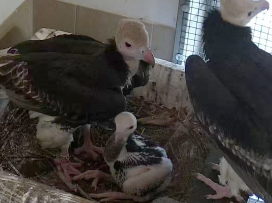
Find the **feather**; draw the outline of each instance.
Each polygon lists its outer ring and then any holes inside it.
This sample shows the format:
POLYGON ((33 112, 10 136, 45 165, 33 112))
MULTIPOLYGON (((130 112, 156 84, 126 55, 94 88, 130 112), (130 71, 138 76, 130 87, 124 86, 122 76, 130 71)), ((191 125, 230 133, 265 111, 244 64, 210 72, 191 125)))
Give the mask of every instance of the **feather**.
POLYGON ((262 143, 267 142, 264 146, 269 144, 269 131, 266 131, 260 119, 254 111, 245 108, 229 91, 213 73, 209 69, 203 60, 198 56, 190 56, 186 62, 186 81, 192 104, 193 104, 196 114, 205 114, 204 120, 199 121, 216 142, 221 150, 224 152, 224 156, 234 170, 249 187, 253 192, 261 197, 265 196, 269 201, 269 197, 267 187, 269 185, 270 179, 265 177, 262 168, 262 164, 258 165, 258 160, 263 160, 267 157, 270 158, 270 152, 262 150, 262 143), (208 129, 212 126, 216 126, 216 130, 213 134, 208 129), (255 164, 249 160, 256 160, 255 164))
MULTIPOLYGON (((10 54, 18 53, 23 54, 34 52, 51 52, 68 53, 90 55, 97 53, 97 51, 101 51, 105 49, 112 50, 116 49, 116 46, 114 38, 108 40, 107 44, 100 42, 90 37, 82 35, 64 34, 65 35, 60 35, 49 39, 36 41, 37 40, 29 40, 18 44, 9 49, 8 52, 10 54)), ((139 67, 137 72, 131 79, 130 84, 126 85, 123 91, 125 96, 130 94, 133 89, 141 86, 145 86, 149 80, 149 73, 151 65, 144 61, 140 60, 139 67)))
POLYGON ((69 146, 71 144, 69 143, 73 141, 73 135, 66 129, 64 130, 60 125, 52 123, 55 119, 55 117, 44 115, 40 113, 34 112, 29 112, 30 116, 30 118, 38 118, 39 120, 37 127, 36 137, 39 141, 41 146, 43 149, 61 147, 69 146))
POLYGON ((100 115, 95 116, 101 112, 101 119, 108 117, 115 116, 115 112, 125 108, 125 99, 118 88, 125 84, 128 72, 127 67, 123 60, 122 56, 117 52, 105 51, 92 56, 74 54, 48 53, 36 52, 38 53, 29 53, 21 55, 8 56, 0 58, 1 65, 6 61, 12 61, 0 67, 0 84, 6 89, 8 89, 7 94, 12 98, 15 103, 24 108, 37 111, 37 109, 43 113, 53 116, 60 114, 74 115, 79 113, 79 116, 84 117, 83 114, 88 116, 87 120, 100 119, 100 115), (69 106, 80 107, 72 110, 71 112, 67 112, 69 106), (116 102, 116 110, 111 108, 114 102, 116 102), (105 98, 112 98, 110 101, 105 98), (101 96, 97 97, 98 93, 101 96), (108 115, 105 114, 108 110, 108 115), (36 101, 43 101, 38 103, 36 101), (103 78, 109 78, 106 80, 103 78))
POLYGON ((223 185, 228 185, 230 189, 231 193, 232 196, 238 198, 238 200, 241 196, 240 195, 240 190, 242 191, 251 193, 250 189, 248 187, 244 182, 237 174, 230 165, 224 157, 222 157, 220 161, 220 171, 219 182, 223 185))
POLYGON ((132 133, 128 138, 126 142, 121 147, 117 146, 113 146, 114 139, 114 135, 110 138, 106 146, 105 151, 104 157, 106 162, 110 166, 112 175, 117 183, 122 189, 126 193, 135 196, 134 200, 145 199, 150 199, 163 190, 164 190, 171 180, 172 164, 170 160, 167 157, 165 150, 157 145, 152 141, 136 133, 132 133))

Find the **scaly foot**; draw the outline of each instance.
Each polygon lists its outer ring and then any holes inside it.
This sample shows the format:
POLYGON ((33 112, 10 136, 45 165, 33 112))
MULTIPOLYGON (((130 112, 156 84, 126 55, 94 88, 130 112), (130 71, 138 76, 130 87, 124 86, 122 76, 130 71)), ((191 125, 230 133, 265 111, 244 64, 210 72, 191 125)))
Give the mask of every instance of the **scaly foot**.
POLYGON ((61 167, 62 170, 66 179, 67 179, 67 181, 71 182, 71 178, 70 175, 77 175, 81 174, 81 172, 75 168, 81 168, 82 166, 82 164, 80 163, 72 163, 68 160, 60 159, 55 159, 54 162, 61 167))
POLYGON ((102 154, 102 156, 104 152, 104 148, 95 146, 91 143, 86 143, 86 144, 84 143, 82 147, 79 148, 74 150, 74 154, 77 155, 79 155, 85 153, 94 160, 97 160, 98 158, 98 154, 102 154))
POLYGON ((85 171, 85 172, 78 175, 74 177, 73 176, 73 180, 77 180, 84 179, 88 180, 89 179, 93 179, 92 183, 92 187, 96 189, 95 190, 97 189, 97 185, 100 179, 111 179, 111 175, 110 175, 98 170, 87 170, 89 171, 85 171))
POLYGON ((85 125, 84 128, 84 143, 82 147, 75 150, 74 153, 77 155, 82 154, 83 152, 87 153, 88 156, 95 160, 97 160, 98 156, 98 154, 102 154, 104 153, 104 149, 101 147, 97 147, 92 144, 90 136, 90 125, 85 125))
POLYGON ((217 171, 220 172, 220 166, 217 164, 212 163, 212 169, 217 171))
POLYGON ((225 197, 230 198, 232 197, 231 191, 229 187, 227 186, 224 187, 216 183, 215 183, 210 179, 209 179, 201 174, 197 173, 196 176, 196 178, 202 181, 207 185, 211 187, 212 189, 216 191, 216 194, 214 195, 207 195, 207 199, 221 199, 225 197))

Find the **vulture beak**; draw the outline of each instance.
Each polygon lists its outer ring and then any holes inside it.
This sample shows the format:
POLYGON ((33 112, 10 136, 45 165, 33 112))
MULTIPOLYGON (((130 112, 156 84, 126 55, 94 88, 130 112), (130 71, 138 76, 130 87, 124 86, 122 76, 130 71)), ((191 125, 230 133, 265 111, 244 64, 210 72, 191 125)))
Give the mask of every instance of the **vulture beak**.
POLYGON ((265 10, 269 10, 269 2, 268 1, 264 1, 262 4, 261 9, 263 10, 267 9, 265 10))
POLYGON ((153 53, 149 50, 151 49, 146 48, 143 52, 142 50, 141 59, 142 60, 152 65, 152 68, 154 68, 155 64, 155 59, 153 53))

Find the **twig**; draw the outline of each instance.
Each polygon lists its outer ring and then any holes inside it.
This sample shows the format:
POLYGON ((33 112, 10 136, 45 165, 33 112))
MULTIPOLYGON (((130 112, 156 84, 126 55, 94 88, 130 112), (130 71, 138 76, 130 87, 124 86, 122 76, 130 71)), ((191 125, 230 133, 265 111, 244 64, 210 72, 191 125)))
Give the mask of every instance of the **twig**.
POLYGON ((32 154, 39 157, 39 158, 43 157, 48 159, 52 159, 53 158, 46 155, 40 155, 35 153, 28 150, 24 152, 31 154, 32 154))
POLYGON ((141 133, 142 135, 144 133, 145 129, 144 127, 141 133))
POLYGON ((0 150, 1 151, 3 151, 5 147, 8 142, 15 134, 14 131, 10 136, 6 137, 1 144, 2 144, 2 146, 0 150))
POLYGON ((35 174, 39 179, 39 180, 45 184, 48 184, 47 181, 43 180, 40 175, 35 172, 35 174))
POLYGON ((59 177, 68 188, 75 192, 77 191, 77 187, 67 180, 67 179, 63 173, 62 174, 61 167, 59 166, 57 166, 57 173, 59 177))
POLYGON ((100 170, 102 168, 109 167, 107 166, 109 165, 105 164, 101 166, 96 169, 96 170, 100 170))
POLYGON ((17 169, 9 160, 8 163, 13 170, 15 171, 18 176, 23 177, 23 176, 17 169))
POLYGON ((180 167, 181 164, 173 148, 171 143, 169 143, 170 148, 172 152, 172 153, 176 159, 180 167))
POLYGON ((45 149, 43 149, 41 150, 49 154, 53 157, 56 157, 56 155, 49 151, 45 149))
POLYGON ((176 135, 182 127, 184 127, 181 123, 179 127, 180 128, 178 128, 168 141, 164 147, 165 149, 171 141, 176 135))
POLYGON ((142 108, 144 103, 142 101, 141 105, 136 114, 139 114, 142 108))
POLYGON ((82 188, 77 184, 76 185, 77 191, 85 198, 91 200, 92 200, 88 194, 84 192, 82 188))
POLYGON ((12 155, 8 156, 5 156, 5 158, 16 159, 33 159, 40 160, 44 160, 44 157, 40 156, 41 157, 37 156, 38 157, 30 156, 23 156, 12 155))
POLYGON ((86 164, 88 163, 80 159, 73 155, 70 156, 75 160, 75 161, 81 163, 86 164))

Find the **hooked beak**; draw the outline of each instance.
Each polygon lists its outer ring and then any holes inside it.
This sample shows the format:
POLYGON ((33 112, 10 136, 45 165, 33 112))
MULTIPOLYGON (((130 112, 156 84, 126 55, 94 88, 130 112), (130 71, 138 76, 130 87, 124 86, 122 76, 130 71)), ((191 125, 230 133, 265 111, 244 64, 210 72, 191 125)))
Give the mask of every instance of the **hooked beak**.
POLYGON ((265 10, 269 10, 269 2, 268 1, 264 1, 261 8, 263 10, 267 9, 265 10))
POLYGON ((152 65, 152 68, 154 68, 155 64, 155 59, 153 54, 150 50, 150 49, 147 48, 146 50, 142 52, 142 57, 141 57, 143 61, 144 61, 152 65))

